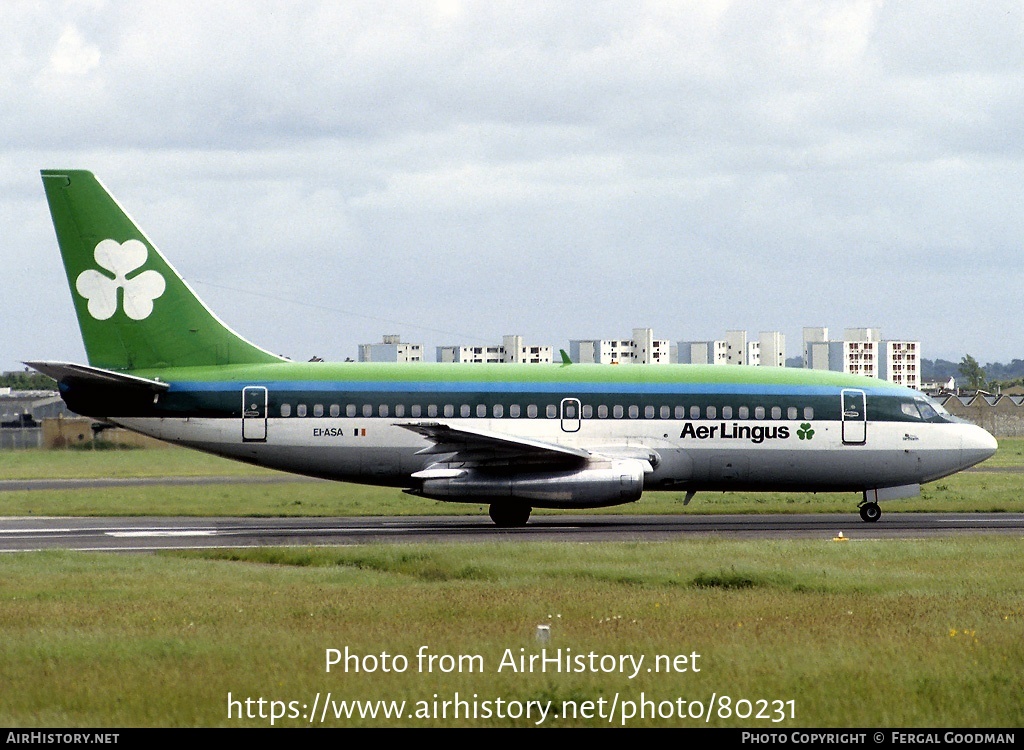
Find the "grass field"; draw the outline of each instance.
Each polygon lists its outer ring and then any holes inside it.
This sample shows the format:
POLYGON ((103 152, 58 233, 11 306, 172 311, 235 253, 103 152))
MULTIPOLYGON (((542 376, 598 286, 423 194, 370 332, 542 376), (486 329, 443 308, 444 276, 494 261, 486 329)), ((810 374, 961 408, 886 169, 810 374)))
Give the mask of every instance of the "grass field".
POLYGON ((295 702, 297 716, 274 724, 303 725, 300 706, 333 699, 325 726, 529 726, 535 718, 436 718, 433 702, 476 696, 478 712, 486 701, 552 701, 547 726, 607 726, 607 718, 564 717, 565 707, 603 699, 618 706, 610 725, 691 726, 701 722, 675 715, 682 697, 685 715, 717 695, 710 726, 941 726, 1024 726, 1024 584, 1018 574, 1022 540, 994 537, 853 543, 692 541, 656 544, 521 544, 368 546, 355 548, 227 551, 133 555, 42 553, 6 557, 0 591, 0 682, 0 726, 268 726, 269 718, 228 718, 228 697, 295 702), (551 625, 547 650, 568 649, 574 654, 645 656, 639 672, 528 673, 499 669, 506 649, 514 656, 538 654, 537 625, 551 625), (406 672, 325 669, 327 648, 355 654, 409 658, 406 672), (333 718, 341 700, 407 701, 402 719, 333 718), (436 656, 480 656, 473 672, 418 669, 419 648, 436 656), (657 656, 688 656, 687 672, 646 672, 657 656), (642 697, 673 718, 628 718, 628 708, 642 697), (779 721, 738 718, 731 710, 757 712, 759 699, 779 721))
MULTIPOLYGON (((1024 727, 1024 582, 1019 575, 1024 539, 1002 536, 929 540, 741 542, 705 539, 674 543, 414 545, 176 552, 142 555, 49 552, 0 557, 0 727, 267 726, 276 712, 275 725, 308 725, 305 715, 332 696, 324 726, 529 726, 537 723, 537 706, 549 706, 543 726, 920 727, 1024 727), (500 667, 503 658, 538 655, 541 648, 576 655, 645 658, 635 677, 629 661, 625 671, 523 673, 500 667), (406 701, 400 718, 360 716, 358 707, 341 701, 406 701), (425 646, 427 655, 448 656, 470 671, 421 670, 415 656, 425 646), (361 671, 325 670, 327 649, 361 655, 361 671), (380 669, 383 653, 409 659, 404 673, 380 669), (691 717, 715 696, 715 710, 708 723, 691 717), (455 693, 477 717, 453 718, 455 693), (550 626, 550 642, 536 641, 537 625, 550 626), (531 718, 509 716, 534 700, 531 718), (666 662, 688 671, 645 671, 666 662), (565 714, 588 709, 590 718, 565 714)), ((426 501, 389 490, 328 483, 0 492, 0 515, 47 514, 316 515, 483 512, 483 508, 426 501)), ((0 478, 253 474, 258 470, 181 449, 110 452, 0 453, 0 478)), ((702 494, 684 511, 680 495, 650 493, 639 504, 598 512, 784 512, 855 511, 855 495, 702 494)), ((923 498, 886 504, 885 510, 1021 510, 1020 472, 966 472, 925 487, 923 498)), ((1013 469, 1024 465, 1024 441, 1004 441, 989 466, 1013 469)))
MULTIPOLYGON (((487 514, 482 505, 447 503, 409 496, 396 489, 327 482, 291 482, 283 484, 170 486, 43 491, 0 491, 0 515, 54 515, 306 516, 487 514)), ((179 448, 113 451, 0 451, 0 479, 192 476, 270 476, 278 473, 179 448)), ((920 498, 885 503, 882 511, 1024 512, 1024 474, 1011 471, 1024 468, 1024 439, 1003 439, 998 454, 981 466, 995 471, 965 472, 925 486, 920 498)), ((700 493, 688 507, 683 505, 684 493, 646 493, 638 503, 587 512, 664 514, 855 512, 859 496, 853 493, 700 493)))

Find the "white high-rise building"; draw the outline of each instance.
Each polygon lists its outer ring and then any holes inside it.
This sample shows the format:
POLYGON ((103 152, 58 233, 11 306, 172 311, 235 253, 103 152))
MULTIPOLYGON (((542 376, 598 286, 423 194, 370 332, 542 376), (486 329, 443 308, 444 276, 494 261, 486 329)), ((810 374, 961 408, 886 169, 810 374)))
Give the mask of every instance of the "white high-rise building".
POLYGON ((844 332, 844 339, 841 343, 842 361, 842 372, 870 377, 879 377, 878 369, 880 338, 878 329, 870 328, 846 328, 844 332))
POLYGON ((760 366, 760 341, 752 341, 747 341, 747 349, 746 364, 749 366, 760 366))
POLYGON ((811 369, 823 369, 878 378, 916 389, 920 389, 920 341, 894 341, 882 340, 879 328, 844 328, 844 341, 828 341, 828 328, 804 328, 804 366, 811 369))
POLYGON ((725 338, 727 349, 727 364, 734 365, 743 365, 748 364, 748 357, 747 332, 744 330, 727 330, 725 338))
POLYGON ((505 335, 503 339, 503 362, 510 363, 549 364, 553 362, 553 350, 551 346, 538 346, 524 345, 522 335, 505 335))
POLYGON ((803 327, 803 348, 802 352, 803 366, 806 369, 829 370, 828 327, 803 327))
POLYGON ((890 382, 918 390, 921 386, 920 361, 920 346, 918 341, 897 341, 887 340, 882 342, 882 348, 879 372, 880 377, 890 382))
POLYGON ((654 339, 652 328, 633 328, 632 350, 633 364, 669 364, 671 360, 671 348, 670 341, 654 339))
POLYGON ((759 365, 763 367, 785 367, 785 335, 776 331, 763 331, 759 333, 758 349, 759 365))
POLYGON ((381 343, 373 344, 360 344, 358 350, 358 362, 423 362, 423 344, 402 343, 399 335, 384 335, 381 343))
POLYGON ((571 340, 569 354, 572 361, 580 363, 615 364, 632 363, 632 340, 571 340))
POLYGON ((437 347, 437 361, 444 363, 513 363, 550 364, 552 360, 552 346, 532 346, 523 344, 523 337, 518 335, 505 335, 502 345, 478 346, 462 346, 454 345, 437 347))
POLYGON ((728 364, 727 349, 727 344, 725 340, 716 340, 712 341, 702 341, 678 342, 677 349, 677 362, 685 364, 700 364, 723 365, 728 364))
POLYGON ((658 340, 653 337, 653 328, 634 328, 633 338, 628 340, 570 340, 570 360, 581 363, 618 364, 667 364, 671 362, 671 342, 667 340, 658 340))

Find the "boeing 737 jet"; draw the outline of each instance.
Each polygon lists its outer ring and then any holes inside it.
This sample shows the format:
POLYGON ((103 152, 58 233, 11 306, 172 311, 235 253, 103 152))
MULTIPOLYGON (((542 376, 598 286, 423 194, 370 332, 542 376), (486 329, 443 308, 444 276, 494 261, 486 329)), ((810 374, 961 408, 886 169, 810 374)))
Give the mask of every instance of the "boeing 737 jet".
POLYGON ((70 410, 170 442, 263 466, 328 479, 398 487, 427 498, 489 505, 491 519, 500 526, 526 525, 533 508, 591 508, 636 502, 644 491, 686 492, 686 503, 699 491, 860 492, 860 514, 865 521, 878 521, 880 500, 916 496, 921 485, 969 467, 993 455, 997 442, 983 429, 955 418, 922 393, 875 379, 822 371, 742 366, 497 365, 293 362, 262 349, 234 333, 208 309, 92 173, 75 170, 43 170, 42 177, 89 364, 43 361, 26 363, 55 378, 70 410))

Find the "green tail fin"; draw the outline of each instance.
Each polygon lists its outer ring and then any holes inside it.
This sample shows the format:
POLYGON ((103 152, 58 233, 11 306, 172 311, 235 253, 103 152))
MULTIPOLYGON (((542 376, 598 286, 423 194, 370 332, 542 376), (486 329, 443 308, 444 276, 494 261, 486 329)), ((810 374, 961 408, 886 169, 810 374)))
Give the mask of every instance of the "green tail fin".
POLYGON ((275 362, 282 359, 252 344, 229 329, 201 301, 91 172, 75 170, 42 170, 42 178, 89 362, 93 366, 121 371, 176 367, 275 362))

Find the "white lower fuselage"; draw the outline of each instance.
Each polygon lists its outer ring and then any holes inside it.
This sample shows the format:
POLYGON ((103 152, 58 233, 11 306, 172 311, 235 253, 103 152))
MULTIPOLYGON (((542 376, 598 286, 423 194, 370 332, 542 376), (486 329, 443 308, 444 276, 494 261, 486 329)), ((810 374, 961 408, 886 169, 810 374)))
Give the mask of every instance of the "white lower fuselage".
MULTIPOLYGON (((584 449, 598 456, 629 456, 652 450, 658 457, 642 482, 645 490, 713 490, 852 491, 925 483, 966 468, 991 454, 994 442, 986 432, 972 425, 956 422, 931 423, 867 422, 862 444, 844 442, 842 422, 815 420, 811 439, 798 439, 802 421, 585 419, 573 433, 561 430, 559 419, 452 419, 439 419, 442 423, 584 449)), ((125 427, 173 443, 271 468, 336 480, 403 487, 413 487, 412 474, 444 460, 444 456, 422 454, 432 443, 398 425, 422 420, 367 418, 266 418, 264 440, 244 440, 240 418, 155 418, 118 418, 113 421, 125 427)))

